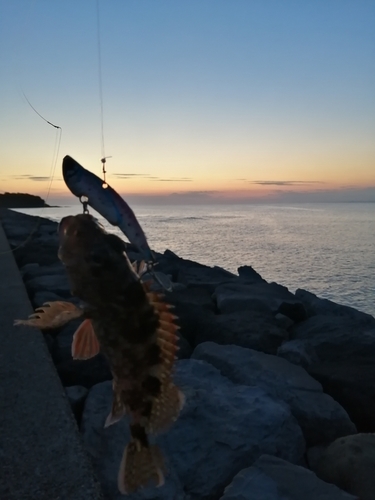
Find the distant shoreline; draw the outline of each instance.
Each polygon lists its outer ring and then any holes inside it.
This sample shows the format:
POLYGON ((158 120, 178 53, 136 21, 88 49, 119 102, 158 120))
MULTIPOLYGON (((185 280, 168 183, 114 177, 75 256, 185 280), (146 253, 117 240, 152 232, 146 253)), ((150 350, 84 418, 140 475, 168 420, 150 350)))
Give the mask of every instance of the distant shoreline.
POLYGON ((5 192, 4 194, 0 194, 0 208, 8 208, 10 209, 15 208, 17 209, 22 208, 52 208, 41 197, 25 193, 13 193, 5 192))

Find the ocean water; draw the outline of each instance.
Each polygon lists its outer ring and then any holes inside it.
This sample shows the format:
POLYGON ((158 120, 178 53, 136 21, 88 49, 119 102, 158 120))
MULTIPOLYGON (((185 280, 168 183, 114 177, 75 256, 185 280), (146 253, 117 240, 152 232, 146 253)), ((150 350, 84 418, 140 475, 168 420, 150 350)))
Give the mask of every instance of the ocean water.
MULTIPOLYGON (((217 265, 234 273, 240 265, 250 265, 268 281, 274 281, 287 287, 293 292, 298 288, 304 288, 323 298, 354 307, 375 316, 375 203, 342 203, 338 204, 297 204, 293 206, 253 204, 246 205, 152 206, 131 206, 146 233, 151 248, 162 253, 167 248, 181 256, 210 266, 217 265)), ((59 221, 63 216, 80 213, 80 206, 75 205, 70 207, 18 210, 31 215, 39 215, 59 221)), ((122 233, 98 216, 108 229, 124 237, 122 233)))

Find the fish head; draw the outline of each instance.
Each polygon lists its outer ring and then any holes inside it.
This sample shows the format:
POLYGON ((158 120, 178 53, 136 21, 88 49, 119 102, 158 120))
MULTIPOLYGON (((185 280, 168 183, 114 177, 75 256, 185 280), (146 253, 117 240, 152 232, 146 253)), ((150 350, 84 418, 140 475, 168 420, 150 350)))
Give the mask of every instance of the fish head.
POLYGON ((96 221, 94 217, 89 214, 80 214, 75 216, 68 216, 63 218, 60 222, 58 230, 59 238, 59 250, 58 255, 61 260, 66 266, 83 264, 94 251, 103 247, 103 240, 105 232, 101 225, 96 221))

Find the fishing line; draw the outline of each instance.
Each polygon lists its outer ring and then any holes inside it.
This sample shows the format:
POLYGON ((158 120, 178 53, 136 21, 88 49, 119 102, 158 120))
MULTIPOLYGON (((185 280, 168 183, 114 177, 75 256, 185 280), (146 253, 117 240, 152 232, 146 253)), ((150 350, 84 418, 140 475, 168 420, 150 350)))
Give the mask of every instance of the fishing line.
MULTIPOLYGON (((61 143, 62 135, 62 127, 54 124, 42 116, 35 108, 31 103, 23 91, 22 92, 23 96, 29 105, 38 116, 48 124, 56 129, 56 132, 54 146, 52 160, 49 177, 49 183, 46 196, 45 202, 47 202, 49 198, 53 181, 54 179, 57 162, 61 143)), ((31 231, 29 235, 22 243, 11 249, 11 253, 22 247, 26 245, 31 239, 33 235, 37 230, 43 218, 38 217, 37 223, 31 231)), ((8 251, 0 253, 0 256, 9 252, 8 251)))
POLYGON ((107 188, 106 175, 106 159, 111 157, 105 155, 104 125, 104 101, 103 97, 102 68, 101 34, 100 17, 99 0, 96 0, 96 7, 97 29, 97 43, 98 65, 98 78, 99 90, 100 112, 101 136, 101 158, 103 178, 103 188, 107 188))

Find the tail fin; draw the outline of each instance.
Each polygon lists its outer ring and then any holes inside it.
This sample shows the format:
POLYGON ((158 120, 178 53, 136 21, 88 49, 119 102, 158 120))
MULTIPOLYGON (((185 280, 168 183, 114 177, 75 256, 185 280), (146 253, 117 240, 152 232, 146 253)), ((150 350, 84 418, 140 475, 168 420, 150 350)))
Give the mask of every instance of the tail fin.
POLYGON ((137 438, 133 438, 125 448, 120 467, 118 477, 118 488, 122 494, 132 493, 138 489, 146 486, 150 483, 154 483, 158 487, 164 485, 164 461, 160 449, 156 446, 151 446, 143 444, 137 438))

